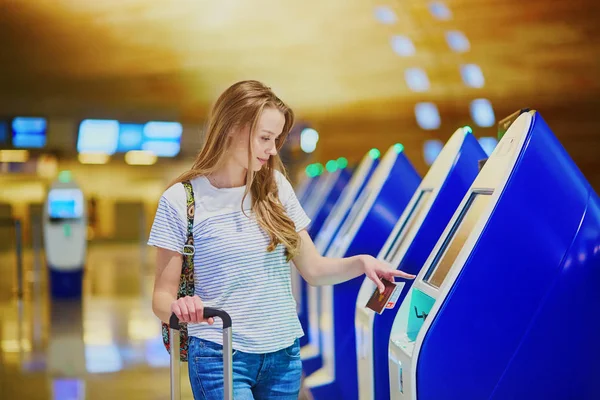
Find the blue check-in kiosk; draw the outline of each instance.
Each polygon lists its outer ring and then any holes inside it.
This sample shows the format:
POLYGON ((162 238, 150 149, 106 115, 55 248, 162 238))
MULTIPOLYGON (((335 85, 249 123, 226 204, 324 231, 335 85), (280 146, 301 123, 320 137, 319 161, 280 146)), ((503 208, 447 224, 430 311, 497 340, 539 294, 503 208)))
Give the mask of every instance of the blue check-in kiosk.
MULTIPOLYGON (((352 176, 351 170, 345 166, 338 167, 336 160, 331 160, 327 165, 330 173, 326 179, 326 186, 322 188, 323 193, 321 202, 315 206, 317 207, 308 230, 309 235, 313 238, 317 236, 326 218, 329 214, 352 176)), ((304 332, 310 332, 309 323, 309 297, 308 293, 309 289, 307 282, 298 274, 299 300, 298 314, 300 322, 304 332)), ((309 343, 309 335, 305 334, 300 340, 300 345, 303 346, 309 343)))
MULTIPOLYGON (((377 255, 422 180, 406 156, 402 145, 398 144, 391 147, 384 156, 367 186, 352 208, 350 213, 327 252, 328 257, 348 257, 360 254, 377 255)), ((321 334, 323 367, 308 377, 305 381, 315 399, 358 399, 356 348, 354 321, 354 309, 363 276, 333 286, 321 288, 321 334)))
POLYGON ((304 197, 307 192, 311 186, 312 185, 314 184, 315 178, 316 177, 308 176, 308 174, 303 174, 303 175, 299 182, 294 187, 294 191, 296 195, 301 204, 304 200, 304 197))
MULTIPOLYGON (((312 197, 314 193, 318 193, 324 181, 323 170, 318 168, 316 164, 312 164, 307 167, 307 175, 310 169, 311 174, 309 175, 308 180, 305 185, 302 185, 296 195, 305 212, 307 209, 307 204, 312 197)), ((297 270, 294 267, 291 271, 291 276, 292 292, 296 301, 298 315, 301 316, 302 301, 301 286, 301 278, 297 270)))
MULTIPOLYGON (((328 213, 323 225, 314 239, 315 245, 320 254, 325 254, 332 240, 349 214, 352 206, 366 186, 379 163, 380 153, 377 149, 371 149, 362 159, 355 169, 349 182, 344 188, 335 204, 328 213)), ((308 326, 305 332, 309 342, 301 348, 301 354, 304 374, 308 376, 322 367, 321 347, 319 337, 319 311, 320 287, 307 286, 308 316, 308 326)))
MULTIPOLYGON (((295 193, 302 207, 305 208, 307 200, 318 185, 321 175, 310 175, 304 180, 295 191, 295 193)), ((301 289, 300 276, 298 272, 295 268, 292 268, 291 273, 291 278, 292 292, 297 304, 297 311, 300 316, 301 310, 301 289)))
MULTIPOLYGON (((378 256, 403 271, 416 275, 421 268, 479 171, 478 162, 488 157, 468 127, 457 129, 447 142, 419 186, 378 256)), ((399 307, 385 309, 380 315, 365 306, 377 288, 370 279, 365 278, 362 284, 356 305, 356 333, 360 399, 389 399, 388 345, 392 324, 399 307)), ((400 304, 412 285, 413 280, 398 280, 396 304, 400 304)))
POLYGON ((318 181, 315 185, 309 196, 306 196, 302 205, 307 215, 313 220, 322 206, 333 185, 337 178, 338 174, 325 171, 319 177, 318 181))
POLYGON ((76 183, 67 179, 62 179, 51 184, 46 199, 43 212, 43 221, 44 243, 46 258, 49 271, 50 294, 53 298, 80 298, 82 293, 82 285, 87 246, 87 217, 85 200, 82 191, 76 183))
POLYGON ((465 399, 515 400, 600 399, 600 386, 596 383, 600 353, 600 324, 595 314, 600 307, 598 284, 600 280, 600 199, 538 113, 531 111, 520 114, 504 135, 468 191, 416 279, 394 322, 389 344, 390 390, 392 399, 465 399))

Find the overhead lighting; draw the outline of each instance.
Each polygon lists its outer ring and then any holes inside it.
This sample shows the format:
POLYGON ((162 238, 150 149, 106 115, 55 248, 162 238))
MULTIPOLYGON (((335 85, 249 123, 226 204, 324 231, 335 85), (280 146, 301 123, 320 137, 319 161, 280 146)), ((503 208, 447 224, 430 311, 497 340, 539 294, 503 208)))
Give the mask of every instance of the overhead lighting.
POLYGON ((417 92, 423 92, 428 90, 430 86, 430 82, 426 73, 423 69, 419 68, 409 68, 405 70, 405 79, 408 86, 412 91, 417 92))
POLYGON ((448 7, 444 3, 440 1, 433 1, 429 3, 429 9, 431 13, 436 19, 441 20, 450 20, 452 17, 452 13, 448 7))
POLYGON ((451 50, 455 52, 461 53, 469 51, 470 47, 470 43, 467 37, 461 31, 455 30, 450 30, 452 31, 447 31, 445 35, 447 43, 451 50))
POLYGON ((86 152, 84 153, 79 153, 78 158, 79 162, 83 164, 107 164, 110 158, 110 155, 102 152, 86 152))
POLYGON ((460 67, 461 76, 463 81, 467 86, 475 88, 483 88, 485 81, 481 68, 476 64, 465 64, 460 67))
POLYGON ((394 52, 399 55, 405 57, 412 56, 416 53, 415 47, 411 39, 406 36, 402 35, 394 35, 391 39, 391 45, 394 52))
POLYGON ((488 99, 481 98, 473 100, 470 104, 470 113, 473 120, 478 126, 483 127, 490 127, 494 125, 495 121, 495 116, 492 105, 488 99))
POLYGON ((433 140, 429 140, 425 141, 423 148, 423 153, 424 159, 427 165, 431 166, 443 149, 444 145, 440 140, 435 139, 433 140))
POLYGON ((440 115, 436 105, 430 102, 422 102, 415 105, 415 114, 417 122, 420 127, 425 130, 432 130, 440 128, 441 120, 440 115))
POLYGON ((155 164, 157 160, 157 156, 153 153, 149 151, 142 151, 134 150, 126 153, 125 156, 125 162, 130 165, 151 165, 155 164))
POLYGON ((29 152, 26 150, 0 150, 0 162, 7 163, 23 163, 29 160, 29 152))
POLYGON ((316 149, 319 138, 319 133, 314 129, 310 128, 306 128, 301 131, 300 143, 301 149, 306 153, 313 153, 316 149))
POLYGON ((375 18, 381 23, 386 25, 390 25, 396 23, 397 19, 396 15, 392 9, 386 6, 377 6, 374 10, 375 18))

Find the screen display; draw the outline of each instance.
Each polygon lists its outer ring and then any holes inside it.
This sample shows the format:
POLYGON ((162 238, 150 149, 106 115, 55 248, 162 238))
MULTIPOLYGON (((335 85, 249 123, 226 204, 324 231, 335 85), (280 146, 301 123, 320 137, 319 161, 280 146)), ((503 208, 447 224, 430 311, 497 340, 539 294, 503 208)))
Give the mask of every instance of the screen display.
POLYGON ((81 218, 83 215, 83 193, 78 189, 52 189, 48 195, 48 214, 50 218, 61 219, 68 219, 81 218))
POLYGON ((446 277, 455 260, 473 229, 489 202, 491 198, 490 194, 473 193, 470 198, 438 253, 427 273, 424 280, 432 286, 439 288, 446 277))
POLYGON ((111 155, 115 153, 117 149, 119 136, 119 122, 115 120, 98 120, 88 119, 81 122, 79 129, 77 145, 77 151, 80 153, 102 153, 111 155))
POLYGON ((119 128, 119 134, 118 141, 117 152, 127 152, 133 150, 142 150, 144 124, 126 123, 120 123, 119 128))
POLYGON ((152 121, 145 124, 143 128, 143 137, 142 150, 150 151, 159 157, 175 157, 179 152, 182 133, 183 128, 181 124, 177 122, 172 122, 152 121))
POLYGON ((18 117, 13 119, 12 124, 12 142, 14 147, 21 148, 42 148, 45 146, 46 142, 47 122, 45 118, 29 117, 18 117))
POLYGON ((420 193, 418 198, 411 210, 403 225, 397 234, 385 257, 386 262, 391 262, 396 256, 398 252, 415 223, 417 221, 424 210, 424 206, 432 193, 431 190, 427 190, 420 193))

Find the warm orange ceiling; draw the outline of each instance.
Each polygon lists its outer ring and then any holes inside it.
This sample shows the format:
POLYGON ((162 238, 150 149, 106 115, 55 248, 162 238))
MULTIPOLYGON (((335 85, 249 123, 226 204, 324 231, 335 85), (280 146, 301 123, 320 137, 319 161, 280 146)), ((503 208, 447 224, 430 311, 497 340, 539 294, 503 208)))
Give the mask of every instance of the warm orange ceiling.
POLYGON ((171 2, 155 0, 35 0, 27 1, 1 0, 0 29, 2 50, 0 56, 0 102, 5 112, 41 112, 49 114, 148 112, 198 119, 222 89, 237 80, 251 78, 265 81, 304 116, 316 118, 349 112, 384 118, 412 117, 415 102, 433 101, 446 111, 480 97, 489 98, 493 104, 512 109, 523 106, 514 99, 536 100, 536 104, 598 97, 600 86, 599 4, 594 0, 452 0, 443 2, 451 12, 449 19, 437 19, 431 12, 432 1, 420 0, 385 1, 333 0, 288 1, 284 0, 180 0, 171 2), (474 63, 480 66, 486 80, 483 88, 468 88, 461 79, 460 64, 474 63), (431 86, 426 92, 411 92, 405 80, 406 68, 421 67, 427 74, 431 86), (393 53, 391 42, 393 35, 404 35, 414 42, 415 54, 406 58, 393 53), (471 43, 467 52, 452 52, 445 38, 449 30, 461 30, 471 43), (382 24, 375 17, 376 6, 389 6, 398 18, 393 25, 382 24))

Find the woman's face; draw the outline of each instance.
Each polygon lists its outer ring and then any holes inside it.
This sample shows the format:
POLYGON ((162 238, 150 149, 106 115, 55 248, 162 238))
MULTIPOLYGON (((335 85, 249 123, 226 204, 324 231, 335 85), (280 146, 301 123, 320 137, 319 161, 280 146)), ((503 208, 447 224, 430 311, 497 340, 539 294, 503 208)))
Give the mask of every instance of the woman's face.
POLYGON ((245 169, 250 169, 255 172, 260 170, 268 161, 271 156, 275 156, 277 152, 276 140, 282 133, 285 123, 285 117, 280 111, 274 108, 265 108, 259 117, 255 133, 250 131, 250 126, 246 127, 240 131, 233 134, 232 138, 233 142, 230 148, 231 155, 235 164, 245 169), (252 158, 249 166, 248 153, 248 146, 249 142, 252 147, 252 158), (251 134, 250 141, 247 139, 251 134))

